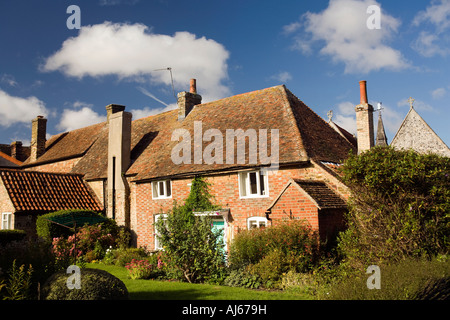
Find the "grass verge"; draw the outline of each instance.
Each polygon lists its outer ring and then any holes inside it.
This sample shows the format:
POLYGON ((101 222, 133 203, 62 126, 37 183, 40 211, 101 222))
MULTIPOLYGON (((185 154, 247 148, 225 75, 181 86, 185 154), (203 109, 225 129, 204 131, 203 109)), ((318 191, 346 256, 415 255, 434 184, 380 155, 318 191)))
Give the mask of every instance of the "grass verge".
POLYGON ((128 289, 131 300, 312 300, 313 297, 304 293, 296 293, 277 291, 254 290, 250 289, 204 284, 193 284, 181 282, 175 282, 152 280, 133 280, 127 277, 128 272, 125 268, 117 266, 90 263, 85 267, 103 269, 122 280, 128 289))

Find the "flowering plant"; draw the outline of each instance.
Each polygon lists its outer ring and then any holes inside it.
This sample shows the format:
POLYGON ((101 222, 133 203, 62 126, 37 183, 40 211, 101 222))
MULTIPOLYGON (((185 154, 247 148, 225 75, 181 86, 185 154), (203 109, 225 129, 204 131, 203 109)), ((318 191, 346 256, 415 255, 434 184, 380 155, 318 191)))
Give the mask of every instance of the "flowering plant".
POLYGON ((139 279, 146 279, 150 278, 151 275, 153 270, 153 265, 147 260, 142 260, 132 259, 132 261, 125 266, 129 273, 129 277, 134 280, 139 279))

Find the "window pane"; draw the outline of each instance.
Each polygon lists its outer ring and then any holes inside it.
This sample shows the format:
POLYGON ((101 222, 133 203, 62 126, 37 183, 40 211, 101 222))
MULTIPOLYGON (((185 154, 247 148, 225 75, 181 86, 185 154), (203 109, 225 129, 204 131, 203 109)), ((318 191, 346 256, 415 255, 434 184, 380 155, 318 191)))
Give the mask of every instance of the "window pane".
POLYGON ((245 197, 247 195, 246 188, 247 183, 246 183, 248 176, 248 174, 246 173, 241 173, 239 174, 240 184, 240 193, 242 197, 245 197))
POLYGON ((164 191, 164 183, 165 182, 161 181, 157 184, 159 184, 159 196, 164 196, 165 192, 164 191))
POLYGON ((171 196, 171 182, 172 181, 168 180, 166 182, 166 196, 169 197, 171 196))
POLYGON ((256 172, 251 172, 250 174, 249 172, 250 178, 250 193, 252 194, 256 194, 258 193, 257 188, 257 177, 256 172))
POLYGON ((261 172, 259 178, 260 186, 260 195, 265 195, 265 177, 261 172))
POLYGON ((158 197, 157 186, 157 182, 153 182, 152 185, 153 198, 157 198, 158 197))

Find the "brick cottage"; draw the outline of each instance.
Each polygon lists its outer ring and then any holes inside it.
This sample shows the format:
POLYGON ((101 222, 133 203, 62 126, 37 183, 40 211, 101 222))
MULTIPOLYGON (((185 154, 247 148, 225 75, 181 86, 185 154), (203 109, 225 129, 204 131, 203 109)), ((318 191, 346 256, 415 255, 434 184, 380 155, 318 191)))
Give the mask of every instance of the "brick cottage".
MULTIPOLYGON (((223 210, 212 213, 215 226, 224 229, 224 238, 227 243, 241 230, 272 225, 291 219, 306 219, 324 240, 343 228, 343 218, 349 191, 341 181, 336 169, 347 157, 350 152, 357 153, 357 142, 353 136, 332 122, 326 122, 282 85, 238 95, 207 103, 201 103, 202 98, 197 92, 195 80, 191 80, 191 91, 178 93, 178 109, 132 121, 132 114, 126 111, 124 106, 111 104, 106 107, 107 118, 105 122, 53 136, 46 142, 46 119, 40 116, 33 120, 30 157, 21 165, 20 170, 0 169, 0 210, 4 224, 12 228, 22 228, 20 222, 26 216, 32 222, 37 214, 63 208, 66 201, 55 201, 56 205, 40 208, 31 205, 22 207, 14 200, 17 194, 38 199, 63 197, 53 191, 57 189, 56 177, 71 177, 77 180, 78 195, 73 194, 79 201, 70 206, 96 209, 97 204, 105 214, 131 230, 134 245, 154 250, 159 248, 154 223, 170 211, 174 202, 182 203, 189 193, 192 179, 196 176, 206 177, 211 186, 211 193, 223 210), (266 150, 272 157, 278 151, 275 170, 264 170, 272 165, 259 156, 254 158, 254 150, 266 150), (32 193, 30 189, 34 180, 45 173, 45 192, 32 193), (9 176, 21 173, 22 188, 14 188, 9 176), (246 142, 245 154, 240 154, 239 143, 246 142), (178 162, 180 154, 190 161, 178 162), (207 156, 215 161, 206 161, 207 156), (227 133, 234 133, 231 139, 227 133), (185 148, 179 149, 182 142, 185 148)), ((361 82, 361 104, 356 107, 360 148, 370 148, 373 137, 372 113, 368 104, 365 83, 361 82)), ((68 183, 63 187, 69 194, 76 187, 68 183)))

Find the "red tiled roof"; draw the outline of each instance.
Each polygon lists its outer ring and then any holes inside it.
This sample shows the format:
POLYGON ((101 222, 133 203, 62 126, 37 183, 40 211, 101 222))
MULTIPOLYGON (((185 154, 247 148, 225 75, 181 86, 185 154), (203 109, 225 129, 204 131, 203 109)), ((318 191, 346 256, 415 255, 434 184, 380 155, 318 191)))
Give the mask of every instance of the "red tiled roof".
POLYGON ((309 194, 311 198, 315 201, 320 209, 331 208, 343 208, 347 207, 346 202, 323 182, 321 181, 307 180, 303 180, 293 179, 293 181, 301 187, 305 192, 309 194))
MULTIPOLYGON (((356 152, 356 148, 334 130, 320 117, 282 85, 238 95, 195 106, 183 121, 178 121, 177 109, 141 119, 132 121, 131 154, 131 165, 125 174, 134 176, 136 181, 168 176, 232 169, 245 166, 260 166, 259 158, 257 164, 237 164, 235 151, 235 162, 226 164, 226 129, 234 129, 254 129, 259 137, 259 129, 268 129, 268 149, 270 153, 270 129, 279 129, 279 164, 288 163, 303 162, 311 159, 339 163, 347 158, 349 149, 356 152), (203 133, 209 129, 218 129, 223 135, 224 156, 223 164, 194 164, 194 125, 195 121, 201 121, 203 133), (178 128, 188 130, 191 135, 191 156, 192 164, 174 164, 171 158, 172 149, 180 142, 171 140, 172 134, 178 128)), ((85 179, 107 178, 108 130, 106 122, 97 125, 73 131, 52 139, 47 143, 46 152, 38 161, 49 161, 68 154, 79 154, 83 156, 71 172, 85 175, 85 179)), ((202 147, 207 147, 211 142, 203 142, 202 147)))
POLYGON ((4 169, 0 171, 1 179, 17 212, 49 212, 67 209, 87 209, 95 211, 101 211, 102 209, 89 187, 84 183, 82 175, 70 174, 63 174, 4 169))
POLYGON ((52 136, 46 143, 45 153, 34 162, 30 162, 30 157, 23 164, 24 166, 41 164, 75 157, 79 157, 85 154, 97 139, 106 126, 106 122, 101 123, 59 134, 52 136))
POLYGON ((22 162, 0 151, 0 168, 5 167, 19 167, 22 163, 22 162))

